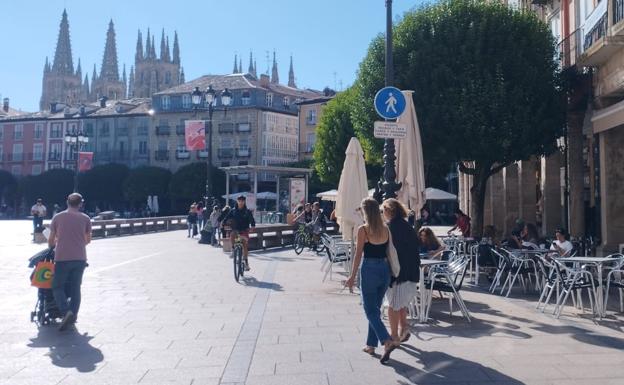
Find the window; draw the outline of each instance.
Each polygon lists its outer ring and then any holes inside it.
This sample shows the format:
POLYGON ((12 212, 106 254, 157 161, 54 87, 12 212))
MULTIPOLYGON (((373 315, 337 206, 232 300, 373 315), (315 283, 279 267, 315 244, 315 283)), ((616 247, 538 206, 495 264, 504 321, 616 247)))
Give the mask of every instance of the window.
POLYGON ((182 97, 182 107, 185 109, 190 109, 192 104, 192 99, 190 94, 183 94, 182 97))
POLYGON ((11 171, 12 174, 16 176, 21 176, 22 174, 22 166, 20 165, 13 165, 11 171))
POLYGON ((61 145, 61 143, 53 143, 50 145, 50 149, 49 160, 60 160, 62 150, 61 145))
POLYGON ((240 138, 239 141, 239 149, 242 150, 248 150, 249 148, 249 139, 247 138, 240 138))
POLYGON ((169 110, 170 108, 170 97, 166 95, 161 97, 161 108, 164 110, 169 110))
POLYGON ((16 124, 14 127, 14 140, 22 140, 23 138, 23 125, 21 124, 16 124))
POLYGON ((41 139, 43 136, 43 124, 39 124, 39 123, 35 125, 34 134, 34 139, 41 139))
POLYGON ((284 96, 283 99, 283 106, 287 108, 289 108, 290 104, 290 101, 288 96, 284 96))
POLYGON ((53 123, 51 126, 50 138, 61 138, 62 136, 62 124, 60 123, 53 123))
POLYGON ((146 126, 139 126, 141 127, 137 127, 137 135, 142 136, 147 136, 148 134, 148 127, 146 126))
POLYGON ((273 94, 271 93, 267 93, 266 96, 266 104, 268 107, 272 107, 273 103, 273 94))
POLYGON ((143 154, 141 155, 147 154, 147 141, 140 141, 139 144, 139 154, 143 154))
POLYGON ((221 143, 220 147, 229 149, 232 148, 232 138, 226 137, 222 137, 221 139, 221 143))
POLYGON ((44 160, 43 159, 43 144, 41 143, 35 143, 33 146, 33 160, 38 161, 44 160))
POLYGON ((178 137, 178 140, 177 151, 181 152, 185 152, 187 151, 186 146, 185 137, 178 137))
POLYGON ((250 132, 250 123, 239 123, 238 126, 238 132, 250 132))
POLYGON ((32 166, 32 175, 37 175, 41 174, 42 169, 42 165, 38 164, 32 166))
POLYGON ((102 137, 108 137, 110 134, 110 125, 108 121, 103 121, 102 120, 101 125, 99 132, 99 136, 102 137))
POLYGON ((170 84, 171 82, 171 72, 167 71, 165 74, 165 84, 170 84))
POLYGON ((122 157, 123 156, 125 152, 126 143, 123 141, 121 141, 118 143, 119 153, 122 157))
POLYGON ((109 151, 109 143, 107 142, 102 142, 101 145, 101 151, 105 153, 108 153, 109 151))
POLYGON ((88 137, 92 137, 93 135, 93 123, 86 123, 85 126, 85 133, 88 137))
POLYGON ((15 143, 14 145, 13 143, 12 160, 15 161, 22 161, 23 159, 23 144, 21 143, 15 143))
POLYGON ((316 109, 311 109, 307 111, 306 122, 309 125, 315 125, 317 120, 317 113, 316 109))
POLYGON ((250 92, 248 91, 243 91, 242 94, 241 101, 242 105, 249 105, 250 103, 250 92))
POLYGON ((168 148, 168 142, 163 140, 162 140, 158 142, 158 150, 160 151, 167 150, 168 148))

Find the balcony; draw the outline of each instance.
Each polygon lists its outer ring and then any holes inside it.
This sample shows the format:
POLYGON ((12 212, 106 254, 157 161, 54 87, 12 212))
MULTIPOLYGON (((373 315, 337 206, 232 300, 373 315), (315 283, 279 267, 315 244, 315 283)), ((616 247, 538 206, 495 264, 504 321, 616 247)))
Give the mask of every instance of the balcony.
POLYGON ((209 155, 209 152, 206 150, 199 150, 197 153, 198 160, 199 159, 207 159, 209 155))
POLYGON ((160 161, 165 161, 169 160, 169 151, 167 150, 156 150, 154 156, 155 160, 160 161))
POLYGON ((228 158, 233 158, 234 154, 234 149, 230 148, 222 148, 218 150, 218 157, 223 159, 228 158))
POLYGON ((234 123, 220 123, 218 128, 218 132, 221 133, 233 133, 234 131, 234 123))
POLYGON ((176 153, 176 159, 190 159, 190 152, 188 151, 177 150, 176 153))
POLYGON ((236 156, 239 158, 249 158, 251 155, 251 153, 249 149, 237 149, 236 152, 236 156))
POLYGON ((602 0, 585 21, 585 25, 583 28, 583 52, 579 58, 579 64, 586 66, 599 66, 604 63, 618 50, 624 46, 624 36, 615 35, 608 31, 608 18, 609 14, 607 11, 608 0, 602 0))
POLYGON ((624 0, 613 0, 613 19, 612 34, 618 36, 624 35, 624 22, 622 22, 624 19, 624 0))
POLYGON ((170 135, 170 127, 168 126, 157 126, 156 129, 156 135, 170 135))
POLYGON ((183 125, 176 125, 176 134, 179 135, 185 135, 185 126, 183 125))
POLYGON ((581 39, 582 33, 581 29, 577 29, 568 36, 557 45, 557 60, 559 60, 562 68, 564 69, 575 66, 581 54, 581 39))
POLYGON ((61 153, 53 152, 52 152, 48 154, 48 160, 51 161, 60 161, 61 159, 61 153))

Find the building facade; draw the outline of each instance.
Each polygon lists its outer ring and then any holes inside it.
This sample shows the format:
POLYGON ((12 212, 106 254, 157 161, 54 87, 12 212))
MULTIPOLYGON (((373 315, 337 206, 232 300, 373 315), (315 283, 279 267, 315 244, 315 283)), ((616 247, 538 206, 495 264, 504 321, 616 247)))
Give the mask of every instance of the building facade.
POLYGON ((325 96, 313 99, 303 101, 298 103, 299 109, 299 115, 298 119, 299 129, 299 154, 300 160, 308 160, 313 158, 314 149, 316 142, 316 131, 325 106, 334 96, 332 92, 325 92, 325 96))
POLYGON ((179 45, 177 32, 174 33, 173 46, 173 50, 170 52, 169 38, 165 36, 164 29, 162 33, 160 45, 160 54, 158 57, 154 42, 154 37, 148 29, 144 48, 141 30, 138 33, 135 56, 135 66, 131 68, 129 93, 131 97, 137 97, 141 98, 150 97, 156 93, 178 85, 184 83, 184 72, 181 66, 179 45))

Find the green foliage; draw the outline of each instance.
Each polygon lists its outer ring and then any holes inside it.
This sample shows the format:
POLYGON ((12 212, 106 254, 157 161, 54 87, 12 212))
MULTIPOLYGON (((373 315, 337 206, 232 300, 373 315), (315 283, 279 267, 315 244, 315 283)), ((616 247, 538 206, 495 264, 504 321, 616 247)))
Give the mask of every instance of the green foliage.
POLYGON ((125 198, 130 201, 136 203, 146 202, 147 196, 154 195, 159 196, 161 200, 168 195, 169 183, 172 175, 170 171, 164 168, 153 166, 144 166, 131 170, 123 184, 123 190, 125 198))
POLYGON ((129 168, 125 165, 112 163, 103 165, 96 166, 86 172, 79 174, 78 185, 78 190, 83 196, 86 202, 97 204, 102 210, 116 207, 120 204, 124 202, 123 184, 129 174, 129 168))
POLYGON ((0 170, 0 203, 3 199, 10 199, 10 196, 14 189, 17 184, 16 178, 9 172, 5 170, 0 170))
MULTIPOLYGON (((169 191, 171 198, 180 201, 187 203, 201 200, 205 193, 206 182, 207 164, 203 162, 196 162, 181 167, 172 175, 169 185, 169 191)), ((211 175, 213 179, 212 191, 214 198, 221 197, 225 192, 225 173, 214 166, 211 171, 211 175)))
POLYGON ((27 176, 20 179, 19 184, 19 193, 25 199, 28 206, 38 198, 42 198, 45 204, 50 207, 54 204, 64 205, 67 197, 73 190, 74 172, 66 169, 53 169, 36 176, 27 176))
POLYGON ((321 181, 337 187, 345 157, 345 151, 350 140, 355 134, 351 118, 352 107, 357 95, 356 91, 352 88, 340 93, 333 99, 328 102, 324 109, 317 128, 316 135, 316 142, 314 154, 314 161, 315 169, 321 181))
MULTIPOLYGON (((554 55, 554 42, 548 27, 531 12, 514 11, 499 3, 471 0, 451 0, 409 12, 394 28, 394 43, 395 84, 398 88, 415 90, 414 99, 422 134, 424 155, 428 162, 474 160, 487 169, 536 155, 547 154, 555 150, 554 143, 564 124, 563 103, 554 55)), ((383 86, 384 66, 384 43, 381 35, 371 43, 367 56, 361 64, 356 85, 360 95, 355 106, 354 120, 356 131, 368 148, 380 149, 381 143, 372 139, 373 99, 377 90, 383 86)))

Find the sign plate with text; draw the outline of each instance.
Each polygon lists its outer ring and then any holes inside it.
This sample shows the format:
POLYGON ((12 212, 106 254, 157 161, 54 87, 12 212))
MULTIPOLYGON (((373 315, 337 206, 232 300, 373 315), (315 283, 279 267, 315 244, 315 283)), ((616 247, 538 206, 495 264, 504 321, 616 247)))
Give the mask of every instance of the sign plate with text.
POLYGON ((381 121, 376 121, 374 124, 374 137, 384 139, 402 139, 406 138, 407 128, 406 124, 400 123, 381 121))

